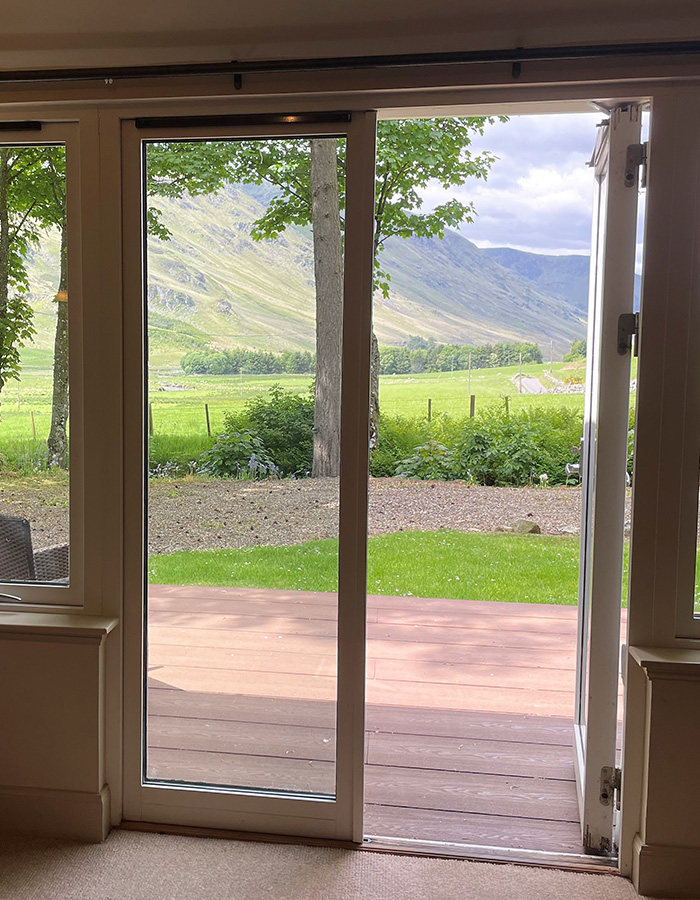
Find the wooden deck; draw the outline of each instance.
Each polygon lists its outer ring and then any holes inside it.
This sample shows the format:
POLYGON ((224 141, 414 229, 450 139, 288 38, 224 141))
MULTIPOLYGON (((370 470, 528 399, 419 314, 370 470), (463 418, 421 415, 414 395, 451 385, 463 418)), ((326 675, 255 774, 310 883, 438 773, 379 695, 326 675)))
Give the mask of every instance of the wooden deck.
MULTIPOLYGON (((570 607, 379 596, 368 597, 368 656, 366 758, 366 833, 372 835, 567 852, 581 852, 571 743, 575 668, 576 610, 570 607)), ((157 779, 331 793, 334 787, 336 659, 336 599, 331 594, 240 589, 150 586, 149 595, 148 775, 157 779)))

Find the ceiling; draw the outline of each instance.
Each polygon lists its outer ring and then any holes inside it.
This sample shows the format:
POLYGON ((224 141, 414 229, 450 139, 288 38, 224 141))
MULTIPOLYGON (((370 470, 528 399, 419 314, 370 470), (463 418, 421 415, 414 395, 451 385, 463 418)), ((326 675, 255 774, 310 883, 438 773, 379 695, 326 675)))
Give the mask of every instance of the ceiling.
POLYGON ((696 0, 543 0, 462 0, 355 0, 351 4, 323 0, 271 0, 256 3, 227 0, 126 0, 113 4, 99 0, 26 0, 5 4, 0 41, 0 68, 147 64, 151 63, 419 52, 630 41, 700 39, 700 9, 696 0))

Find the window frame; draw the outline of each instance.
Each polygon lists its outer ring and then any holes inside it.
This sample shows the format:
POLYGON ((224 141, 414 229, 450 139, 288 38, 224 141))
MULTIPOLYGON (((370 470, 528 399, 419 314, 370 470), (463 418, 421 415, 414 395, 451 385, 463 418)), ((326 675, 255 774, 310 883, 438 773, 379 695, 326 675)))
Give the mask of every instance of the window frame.
MULTIPOLYGON (((77 120, 59 121, 39 117, 41 131, 19 129, 1 132, 0 146, 23 146, 64 145, 66 153, 66 203, 69 315, 68 327, 69 341, 69 428, 69 584, 0 582, 0 611, 42 611, 54 607, 75 609, 85 606, 85 562, 86 558, 85 535, 85 391, 83 337, 84 306, 83 301, 83 232, 81 226, 83 201, 80 127, 77 120)), ((18 121, 15 113, 11 121, 18 121)))

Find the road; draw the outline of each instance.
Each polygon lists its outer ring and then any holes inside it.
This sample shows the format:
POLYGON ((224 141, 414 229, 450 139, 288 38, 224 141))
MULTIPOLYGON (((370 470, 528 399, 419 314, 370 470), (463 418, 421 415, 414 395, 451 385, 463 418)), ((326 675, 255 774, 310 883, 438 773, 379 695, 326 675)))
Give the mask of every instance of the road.
MULTIPOLYGON (((537 394, 542 393, 546 393, 546 389, 538 378, 532 377, 522 376, 522 391, 526 393, 537 394)), ((514 376, 513 381, 517 388, 518 384, 518 376, 514 376)))

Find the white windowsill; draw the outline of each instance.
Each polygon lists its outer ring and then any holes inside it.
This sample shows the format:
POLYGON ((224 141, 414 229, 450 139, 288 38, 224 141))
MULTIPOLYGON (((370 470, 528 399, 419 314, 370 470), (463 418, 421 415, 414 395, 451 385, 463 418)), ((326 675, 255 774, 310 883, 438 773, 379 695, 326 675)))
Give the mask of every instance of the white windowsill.
POLYGON ((33 613, 17 611, 0 612, 0 636, 42 636, 58 638, 82 638, 102 641, 118 624, 118 619, 70 613, 33 613))

